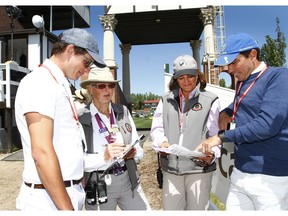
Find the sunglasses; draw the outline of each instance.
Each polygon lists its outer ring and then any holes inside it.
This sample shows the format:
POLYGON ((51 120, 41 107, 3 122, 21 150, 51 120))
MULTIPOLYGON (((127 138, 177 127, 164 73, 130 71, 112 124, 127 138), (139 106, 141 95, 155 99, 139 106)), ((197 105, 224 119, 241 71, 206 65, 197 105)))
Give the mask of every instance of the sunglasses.
POLYGON ((209 164, 204 160, 202 160, 197 158, 193 158, 191 159, 197 166, 204 167, 209 166, 209 164))
POLYGON ((85 67, 88 68, 89 68, 93 65, 94 61, 86 57, 85 54, 81 54, 84 56, 85 60, 85 67))
POLYGON ((107 87, 110 89, 114 89, 116 85, 115 83, 104 84, 100 83, 102 84, 97 83, 99 84, 93 83, 90 85, 94 87, 94 88, 101 89, 105 89, 107 87))

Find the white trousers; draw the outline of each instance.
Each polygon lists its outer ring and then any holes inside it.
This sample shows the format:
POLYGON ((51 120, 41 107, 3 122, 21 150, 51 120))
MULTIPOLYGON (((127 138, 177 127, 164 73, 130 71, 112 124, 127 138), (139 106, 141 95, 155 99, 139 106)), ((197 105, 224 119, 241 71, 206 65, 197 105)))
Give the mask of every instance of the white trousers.
POLYGON ((234 167, 231 177, 230 187, 227 199, 226 206, 226 210, 288 210, 288 176, 282 177, 265 175, 261 174, 254 174, 244 173, 234 167))
POLYGON ((167 172, 163 171, 163 185, 162 194, 163 206, 163 210, 207 210, 209 206, 210 193, 212 185, 211 184, 212 176, 213 172, 207 173, 196 174, 180 175, 171 174, 167 172))
MULTIPOLYGON (((57 209, 46 190, 44 189, 34 189, 33 187, 29 187, 22 183, 19 194, 16 200, 16 208, 19 210, 27 211, 44 210, 57 210, 57 209)), ((80 182, 80 184, 71 186, 70 187, 66 187, 66 189, 71 200, 73 206, 76 211, 78 210, 82 210, 84 206, 85 196, 85 192, 81 184, 80 182)))

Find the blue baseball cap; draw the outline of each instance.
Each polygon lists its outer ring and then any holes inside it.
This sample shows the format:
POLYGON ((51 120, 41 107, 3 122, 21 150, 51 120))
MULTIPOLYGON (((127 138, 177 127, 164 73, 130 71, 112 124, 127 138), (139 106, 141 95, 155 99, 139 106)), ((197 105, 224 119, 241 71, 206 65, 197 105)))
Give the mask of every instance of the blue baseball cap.
POLYGON ((216 62, 215 61, 214 66, 223 66, 228 65, 234 61, 235 59, 241 52, 254 49, 259 47, 259 46, 255 39, 248 34, 246 33, 234 33, 226 39, 226 45, 225 49, 220 55, 216 62))
POLYGON ((63 32, 59 35, 60 41, 80 47, 86 50, 91 56, 94 60, 94 64, 99 67, 105 67, 106 65, 100 56, 99 53, 98 45, 96 40, 91 33, 83 29, 77 28, 73 28, 67 30, 63 32))

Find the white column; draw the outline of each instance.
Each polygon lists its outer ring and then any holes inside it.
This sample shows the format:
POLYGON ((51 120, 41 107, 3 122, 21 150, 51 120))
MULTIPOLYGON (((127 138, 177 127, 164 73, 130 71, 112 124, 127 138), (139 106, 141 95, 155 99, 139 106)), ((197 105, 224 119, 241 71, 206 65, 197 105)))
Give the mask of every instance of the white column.
POLYGON ((33 70, 38 67, 39 64, 42 63, 41 60, 41 41, 40 39, 41 35, 39 34, 35 34, 33 35, 28 35, 28 68, 31 70, 33 70))
POLYGON ((200 61, 200 54, 201 40, 191 40, 190 43, 190 47, 192 48, 193 58, 196 60, 199 71, 200 69, 201 71, 200 64, 201 66, 200 61))
MULTIPOLYGON (((201 9, 202 15, 202 19, 204 27, 204 51, 207 56, 211 59, 209 60, 214 62, 215 58, 215 44, 214 28, 214 20, 213 9, 212 7, 208 7, 210 8, 201 9)), ((206 59, 207 61, 207 58, 206 59)))
POLYGON ((42 58, 41 62, 42 60, 41 64, 45 59, 50 57, 48 51, 48 41, 47 37, 43 35, 42 38, 43 41, 42 46, 42 58))
POLYGON ((106 65, 111 68, 113 67, 113 68, 117 67, 115 59, 114 50, 114 32, 115 26, 116 26, 118 21, 117 20, 114 16, 115 15, 107 15, 103 16, 99 16, 100 21, 104 31, 103 46, 103 59, 106 65))
POLYGON ((6 44, 5 40, 0 38, 0 63, 4 63, 6 58, 5 53, 5 48, 6 44))
MULTIPOLYGON (((214 21, 213 6, 204 9, 201 9, 201 17, 203 22, 204 28, 204 48, 203 65, 208 67, 205 67, 204 68, 204 73, 207 74, 208 82, 209 84, 212 81, 211 76, 215 77, 214 76, 215 76, 215 70, 211 71, 211 65, 213 65, 215 60, 216 55, 215 54, 215 45, 214 26, 214 21), (213 73, 213 75, 212 76, 212 71, 213 73), (206 71, 205 68, 207 69, 206 71)), ((215 82, 215 78, 214 79, 213 83, 215 82)))
POLYGON ((131 103, 130 90, 130 63, 129 56, 131 48, 131 45, 129 44, 120 44, 120 46, 122 54, 122 85, 123 93, 127 101, 127 103, 131 103))

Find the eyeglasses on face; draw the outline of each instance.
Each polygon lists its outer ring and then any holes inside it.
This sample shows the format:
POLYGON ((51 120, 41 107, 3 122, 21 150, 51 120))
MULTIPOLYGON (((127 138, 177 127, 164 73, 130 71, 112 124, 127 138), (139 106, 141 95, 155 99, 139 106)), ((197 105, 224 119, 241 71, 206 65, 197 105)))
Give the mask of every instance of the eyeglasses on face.
POLYGON ((115 83, 110 83, 106 84, 102 83, 92 83, 91 86, 98 89, 105 89, 107 87, 110 89, 114 89, 116 85, 115 83))
POLYGON ((89 58, 84 54, 82 54, 85 59, 85 66, 86 68, 90 68, 93 64, 94 63, 93 60, 92 60, 89 58))

